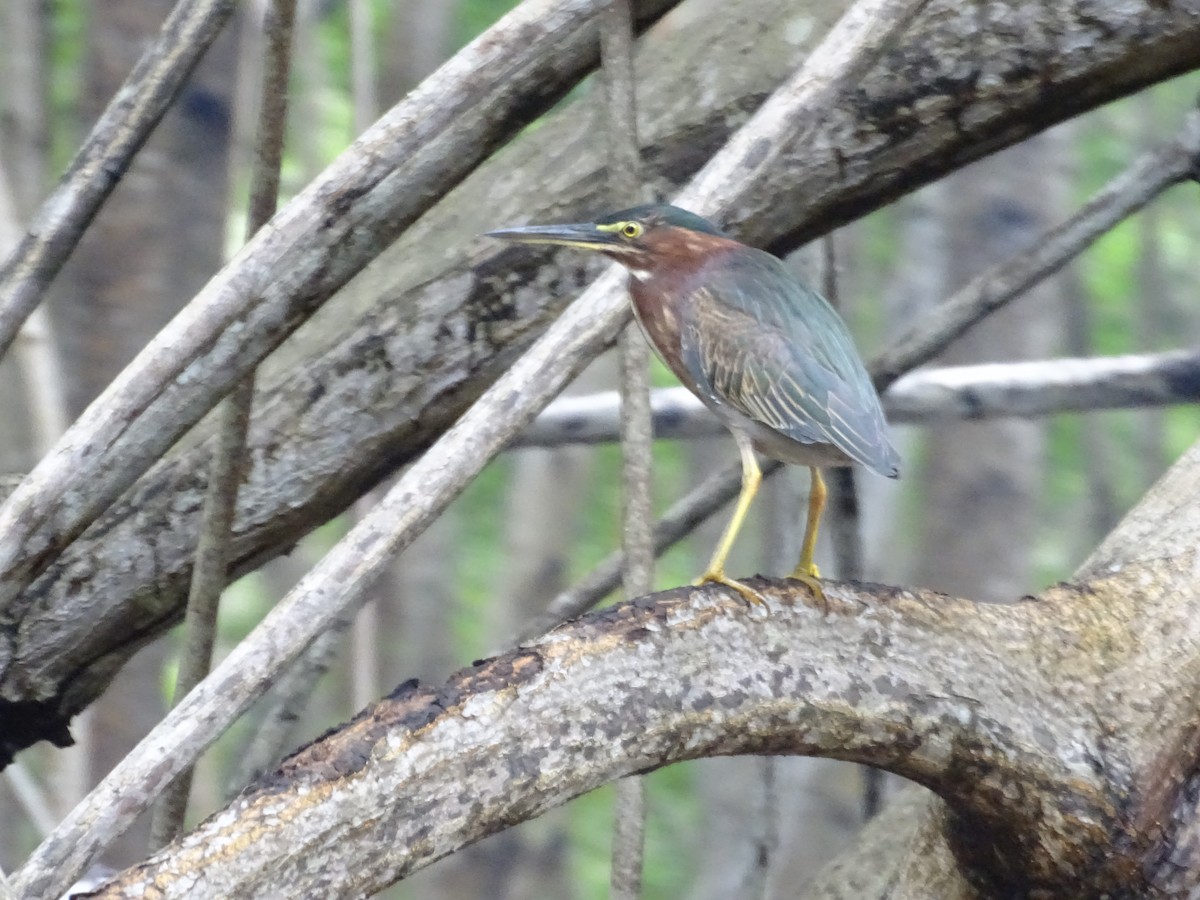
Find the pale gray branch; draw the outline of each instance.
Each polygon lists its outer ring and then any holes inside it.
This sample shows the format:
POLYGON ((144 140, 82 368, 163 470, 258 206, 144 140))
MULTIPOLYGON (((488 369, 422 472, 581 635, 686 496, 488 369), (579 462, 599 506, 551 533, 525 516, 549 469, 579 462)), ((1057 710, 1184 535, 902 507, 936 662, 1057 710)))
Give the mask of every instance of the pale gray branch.
MULTIPOLYGON (((84 413, 0 509, 0 609, 4 609, 67 545, 250 370, 404 229, 493 150, 554 101, 596 62, 594 15, 606 0, 533 0, 518 7, 461 52, 388 113, 260 232, 136 358, 84 413)), ((660 14, 678 0, 642 0, 636 8, 640 25, 660 14)))
POLYGON ((0 357, 4 354, 81 237, 86 228, 129 166, 132 160, 237 5, 233 0, 179 0, 165 21, 154 43, 148 48, 91 131, 57 187, 35 215, 29 231, 0 269, 0 357))
MULTIPOLYGON (((1039 415, 1163 403, 1192 403, 1200 401, 1200 355, 1193 351, 1176 351, 1171 353, 950 367, 909 373, 893 384, 882 397, 893 422, 921 422, 966 415, 1039 415)), ((547 446, 578 442, 591 443, 615 440, 618 398, 614 391, 556 399, 514 443, 547 446)), ((732 464, 713 474, 705 482, 673 505, 654 528, 654 551, 658 557, 737 496, 741 481, 741 464, 732 464)), ((623 563, 623 551, 613 552, 574 585, 558 594, 541 614, 523 627, 519 639, 529 639, 593 607, 617 588, 623 563)), ((719 422, 684 388, 662 388, 651 393, 656 438, 690 438, 725 433, 719 422)), ((762 461, 764 480, 780 470, 782 464, 773 460, 762 461)))
POLYGON ((944 302, 885 353, 872 360, 871 369, 877 387, 882 390, 907 371, 931 359, 957 336, 1044 278, 1054 273, 1121 221, 1139 210, 1169 187, 1196 176, 1200 169, 1200 111, 1189 114, 1176 138, 1144 154, 1067 221, 1044 234, 1025 254, 998 264, 976 278, 944 302))
MULTIPOLYGON (((572 253, 549 256, 491 251, 476 234, 526 215, 553 222, 605 207, 602 150, 587 119, 570 108, 502 153, 421 220, 387 254, 386 265, 364 272, 359 291, 343 292, 336 309, 321 310, 306 342, 281 349, 251 432, 252 471, 238 514, 235 571, 242 572, 293 544, 300 535, 339 511, 384 475, 426 448, 541 331, 593 272, 572 253)), ((946 170, 1072 113, 1198 63, 1200 23, 1175 4, 1144 7, 1133 16, 1120 0, 1035 7, 1013 0, 979 9, 951 0, 932 0, 911 41, 895 47, 863 81, 819 116, 822 125, 800 145, 788 144, 774 169, 727 214, 746 237, 785 251, 829 222, 855 216, 946 170), (979 49, 962 36, 987 33, 988 78, 977 78, 979 49), (767 233, 745 211, 760 208, 767 233)), ((177 619, 183 603, 209 447, 201 445, 174 456, 141 481, 8 610, 21 638, 0 674, 0 759, 36 739, 69 740, 65 722, 97 694, 133 648, 177 619)), ((658 189, 667 191, 687 177, 808 46, 783 40, 822 32, 835 3, 801 10, 787 0, 758 0, 744 7, 730 1, 730 21, 713 19, 662 37, 638 65, 647 145, 643 157, 658 189), (706 47, 704 78, 697 78, 691 47, 706 47)))
MULTIPOLYGON (((112 837, 125 829, 165 783, 193 761, 340 613, 366 591, 384 564, 426 527, 481 469, 585 364, 611 342, 628 317, 622 274, 610 267, 546 333, 397 483, 387 494, 222 663, 136 747, 39 847, 17 876, 21 889, 35 895, 57 895, 112 837)), ((684 196, 686 204, 704 214, 719 210, 762 179, 771 154, 753 149, 815 127, 832 93, 879 56, 922 3, 917 0, 859 0, 793 78, 778 91, 705 168, 684 196)))
MULTIPOLYGON (((1200 403, 1200 351, 1181 350, 1161 353, 956 366, 910 372, 894 382, 882 397, 889 421, 895 424, 925 424, 943 421, 1042 416, 1062 413, 1200 403)), ((620 399, 615 390, 586 395, 564 396, 554 400, 511 445, 548 447, 615 442, 618 438, 620 399)), ((655 437, 662 440, 707 437, 727 433, 723 425, 685 387, 657 388, 650 394, 655 437)))

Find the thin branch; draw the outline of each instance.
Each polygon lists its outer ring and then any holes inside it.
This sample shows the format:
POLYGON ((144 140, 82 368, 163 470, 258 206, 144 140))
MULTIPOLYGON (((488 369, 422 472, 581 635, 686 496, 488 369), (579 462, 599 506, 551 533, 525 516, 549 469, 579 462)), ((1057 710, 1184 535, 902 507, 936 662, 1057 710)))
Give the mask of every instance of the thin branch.
MULTIPOLYGON (((855 470, 851 467, 833 468, 829 473, 829 533, 835 561, 834 576, 841 579, 858 581, 863 578, 863 553, 860 529, 860 514, 858 493, 855 481, 855 470)), ((822 292, 835 308, 841 308, 837 266, 837 256, 833 233, 829 233, 821 241, 821 278, 822 292)))
MULTIPOLYGON (((228 580, 233 524, 239 490, 247 469, 246 444, 256 379, 251 371, 220 406, 218 440, 213 456, 185 617, 183 655, 172 700, 175 705, 210 673, 216 636, 220 596, 228 580)), ((277 207, 286 124, 295 0, 271 0, 263 26, 266 36, 258 128, 252 172, 247 233, 249 239, 268 222, 277 207)), ((177 836, 183 829, 194 769, 190 766, 163 790, 151 821, 150 846, 154 850, 177 836)))
MULTIPOLYGON (((297 341, 303 365, 283 359, 256 417, 253 472, 240 506, 236 571, 243 572, 288 548, 300 535, 347 507, 365 488, 424 451, 564 308, 575 285, 592 276, 577 252, 546 256, 492 252, 477 232, 528 215, 552 221, 602 206, 602 143, 587 133, 592 121, 567 108, 486 165, 411 228, 364 277, 368 292, 346 292, 326 322, 342 335, 333 346, 297 341), (389 298, 363 312, 355 293, 389 298), (556 187, 547 191, 548 166, 556 187)), ((976 45, 960 37, 978 27, 977 8, 951 0, 935 0, 905 41, 821 115, 823 125, 800 146, 790 144, 774 169, 722 214, 747 239, 785 253, 804 237, 874 208, 920 183, 1073 114, 1200 62, 1200 22, 1174 3, 1146 7, 1134 18, 1115 0, 1049 11, 1013 0, 988 5, 989 20, 1015 24, 992 32, 990 78, 975 78, 976 45), (912 106, 912 71, 940 88, 912 106)), ((0 672, 0 762, 35 739, 67 740, 66 722, 109 683, 114 661, 127 658, 139 642, 165 629, 183 607, 204 478, 212 443, 203 441, 174 453, 131 491, 5 612, 21 625, 10 663, 0 672), (55 654, 22 651, 51 645, 65 649, 55 654), (39 700, 34 708, 8 698, 39 700)), ((783 0, 729 0, 727 17, 691 23, 668 35, 640 60, 654 183, 677 186, 810 48, 845 0, 812 8, 813 33, 794 43, 781 37, 796 8, 783 0), (694 46, 707 46, 705 79, 692 79, 694 46)))
POLYGON ((268 703, 249 743, 240 754, 226 785, 227 796, 233 797, 250 783, 266 774, 278 765, 291 743, 294 730, 310 701, 315 686, 328 671, 343 643, 343 637, 350 628, 360 608, 356 606, 348 609, 306 649, 299 659, 282 674, 267 696, 268 703))
MULTIPOLYGON (((21 870, 19 883, 25 891, 57 895, 114 835, 121 833, 168 781, 195 759, 346 607, 356 602, 393 555, 413 540, 540 409, 596 355, 612 341, 629 316, 621 274, 611 267, 481 399, 403 476, 371 513, 355 526, 233 652, 122 761, 37 850, 21 870)), ((701 213, 719 209, 769 172, 748 150, 812 127, 832 92, 879 57, 922 4, 919 0, 859 0, 790 81, 781 88, 706 167, 684 198, 701 213)), ((13 497, 5 508, 19 509, 13 497)))
MULTIPOLYGON (((376 66, 375 46, 372 31, 372 4, 367 0, 350 0, 348 7, 350 26, 351 78, 355 133, 359 134, 366 130, 377 115, 376 66)), ((380 603, 376 597, 366 597, 358 606, 349 638, 350 697, 353 708, 361 708, 381 695, 379 675, 381 669, 379 647, 382 637, 380 633, 380 603)), ((354 518, 358 519, 373 502, 373 497, 367 494, 354 505, 354 518)))
MULTIPOLYGON (((1149 403, 1200 403, 1200 355, 1194 351, 1176 351, 1172 353, 951 367, 910 373, 894 383, 883 398, 890 420, 916 422, 991 415, 1035 415, 1109 408, 1113 405, 1143 406, 1149 403)), ((579 441, 615 440, 617 397, 610 392, 556 400, 517 442, 533 444, 539 435, 548 446, 579 441)), ((736 496, 741 482, 741 465, 730 465, 718 472, 671 507, 654 529, 655 556, 663 554, 736 496)), ((586 576, 550 601, 545 611, 522 629, 520 639, 532 638, 564 620, 582 614, 609 595, 619 583, 624 554, 616 550, 586 576)), ((723 426, 684 388, 655 389, 651 397, 657 437, 690 437, 723 433, 723 426)), ((763 467, 764 480, 783 467, 781 463, 766 460, 763 467)))
MULTIPOLYGON (((892 384, 882 398, 890 422, 912 424, 1005 417, 1030 417, 1067 413, 1192 403, 1200 401, 1200 351, 1180 350, 1154 354, 1057 359, 944 367, 911 372, 892 384)), ((616 442, 618 435, 619 396, 613 391, 555 399, 514 442, 513 446, 558 447, 563 445, 616 442)), ((724 433, 724 426, 685 388, 654 389, 651 400, 655 436, 660 439, 680 439, 715 436, 724 433)))
POLYGON ((1124 219, 1142 208, 1169 187, 1195 177, 1200 169, 1200 112, 1189 113, 1178 135, 1169 142, 1138 157, 1130 167, 1114 179, 1073 217, 1040 237, 1028 251, 989 269, 949 298, 892 347, 872 361, 870 368, 880 391, 909 370, 933 358, 955 338, 1041 280, 1054 273, 1124 219))
MULTIPOLYGON (((827 475, 829 482, 829 528, 834 559, 833 576, 842 579, 860 582, 864 576, 863 549, 861 529, 861 513, 855 467, 838 467, 830 470, 827 475)), ((821 273, 822 292, 835 308, 841 308, 834 233, 830 232, 821 239, 822 260, 821 273)), ((863 782, 862 805, 865 820, 871 818, 877 811, 883 772, 868 766, 859 768, 863 782)))
MULTIPOLYGON (((654 547, 656 558, 664 553, 737 496, 741 484, 742 468, 739 462, 725 467, 707 479, 670 508, 654 528, 654 547)), ((619 550, 609 555, 581 580, 555 597, 547 606, 545 611, 525 626, 518 637, 519 642, 532 639, 564 621, 584 613, 605 598, 620 584, 623 567, 623 551, 619 550)), ((775 460, 763 460, 761 464, 764 481, 782 469, 783 464, 775 460)))
MULTIPOLYGON (((622 546, 624 551, 623 582, 627 599, 648 594, 653 588, 654 555, 652 544, 652 432, 649 395, 649 348, 636 325, 627 323, 618 340, 621 409, 620 432, 622 455, 622 546)), ((601 58, 606 97, 609 192, 620 207, 633 205, 642 200, 637 121, 631 9, 628 0, 610 0, 601 18, 601 58)), ((635 775, 621 780, 616 786, 609 895, 616 900, 637 900, 641 896, 645 832, 646 796, 643 778, 635 775)))
MULTIPOLYGON (((0 609, 5 608, 90 523, 247 373, 396 236, 492 151, 569 89, 596 62, 595 14, 606 0, 541 0, 520 5, 468 46, 379 121, 250 241, 87 409, 0 510, 0 609)), ((637 8, 641 28, 679 0, 644 0, 637 8)))
MULTIPOLYGON (((54 337, 50 319, 43 308, 35 308, 22 325, 14 344, 17 360, 23 372, 29 396, 32 440, 37 456, 44 454, 64 432, 69 422, 65 401, 62 375, 54 349, 54 337)), ((0 161, 0 252, 17 245, 21 232, 18 222, 17 207, 7 171, 0 161)))
POLYGON ((0 270, 0 357, 4 354, 112 190, 119 182, 135 155, 172 102, 237 5, 233 0, 179 0, 165 21, 155 41, 142 57, 99 119, 56 188, 34 217, 30 230, 0 270))

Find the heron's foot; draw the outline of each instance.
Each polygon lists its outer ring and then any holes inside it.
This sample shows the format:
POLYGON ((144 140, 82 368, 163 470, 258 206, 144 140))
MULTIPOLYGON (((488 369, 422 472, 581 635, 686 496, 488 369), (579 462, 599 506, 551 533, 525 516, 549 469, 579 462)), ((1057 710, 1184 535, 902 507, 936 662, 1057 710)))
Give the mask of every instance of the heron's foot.
POLYGON ((725 575, 723 571, 710 569, 692 583, 696 586, 711 583, 718 583, 733 589, 743 596, 751 606, 766 606, 766 599, 758 592, 746 585, 725 575))
POLYGON ((828 613, 829 609, 828 602, 820 582, 819 571, 814 563, 807 566, 800 565, 793 571, 790 577, 803 583, 809 588, 814 598, 822 608, 823 612, 828 613))

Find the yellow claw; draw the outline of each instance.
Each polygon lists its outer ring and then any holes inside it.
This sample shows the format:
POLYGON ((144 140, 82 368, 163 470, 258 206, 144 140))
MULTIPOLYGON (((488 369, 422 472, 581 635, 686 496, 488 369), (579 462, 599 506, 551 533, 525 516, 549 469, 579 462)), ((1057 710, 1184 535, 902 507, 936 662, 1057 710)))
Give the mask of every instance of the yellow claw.
POLYGON ((736 591, 753 606, 765 606, 767 602, 763 595, 743 583, 728 577, 723 572, 710 570, 701 575, 693 584, 697 586, 709 583, 719 583, 736 591))
POLYGON ((819 580, 819 574, 813 565, 811 572, 805 571, 799 566, 790 577, 803 583, 807 586, 825 613, 829 611, 828 602, 819 580))

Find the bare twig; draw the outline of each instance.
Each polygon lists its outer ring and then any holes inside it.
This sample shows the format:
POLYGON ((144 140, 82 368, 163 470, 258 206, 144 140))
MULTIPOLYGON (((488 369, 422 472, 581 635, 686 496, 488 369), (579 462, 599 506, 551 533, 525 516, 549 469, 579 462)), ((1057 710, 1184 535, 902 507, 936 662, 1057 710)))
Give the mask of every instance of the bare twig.
MULTIPOLYGON (((176 704, 210 672, 215 639, 220 595, 226 583, 232 537, 232 528, 239 490, 245 474, 245 448, 253 398, 255 380, 253 372, 244 378, 220 407, 219 439, 213 454, 199 540, 185 617, 183 654, 172 703, 176 704)), ((271 0, 264 24, 266 39, 258 129, 251 180, 250 206, 247 227, 250 238, 271 218, 277 206, 286 118, 295 0, 271 0)), ((165 788, 151 822, 150 843, 152 850, 163 845, 182 832, 194 769, 190 766, 165 788)))
MULTIPOLYGON (((546 403, 597 354, 612 341, 629 316, 621 274, 610 268, 476 404, 401 478, 386 496, 195 690, 161 722, 47 838, 21 870, 19 885, 27 892, 57 894, 112 837, 125 829, 163 785, 194 760, 343 609, 357 601, 393 554, 411 542, 546 403)), ((683 197, 689 206, 703 214, 718 210, 770 171, 771 147, 787 135, 812 128, 829 97, 879 56, 922 4, 920 0, 859 0, 793 78, 764 105, 707 166, 683 197)))
MULTIPOLYGON (((32 444, 38 456, 46 452, 67 428, 68 420, 61 372, 54 350, 54 337, 50 320, 44 309, 34 308, 20 328, 15 344, 17 360, 23 371, 30 396, 29 405, 32 427, 32 444)), ((5 167, 0 163, 0 254, 17 245, 21 232, 13 189, 5 167)))
POLYGON ((154 44, 144 54, 100 118, 50 198, 42 204, 27 235, 0 270, 0 355, 4 354, 87 227, 128 166, 237 5, 231 0, 179 0, 165 21, 154 44))
MULTIPOLYGON (((916 422, 1008 415, 1043 415, 1060 412, 1200 401, 1200 353, 1191 350, 1157 354, 951 367, 910 373, 897 382, 882 396, 891 421, 916 422)), ((560 399, 547 408, 544 426, 536 422, 520 441, 554 446, 578 439, 587 441, 616 440, 616 392, 560 399)), ((654 529, 655 555, 664 553, 737 495, 741 479, 741 465, 731 465, 715 474, 671 507, 654 529)), ((610 594, 619 583, 623 557, 617 550, 582 579, 553 599, 544 613, 523 628, 520 638, 529 639, 565 619, 580 615, 610 594)), ((666 388, 651 393, 657 437, 702 436, 723 433, 723 426, 684 388, 666 388)), ((768 460, 763 467, 764 480, 780 469, 783 464, 768 460)))
MULTIPOLYGON (((350 0, 348 8, 350 21, 351 77, 355 133, 363 133, 377 115, 376 66, 374 41, 371 28, 372 4, 364 0, 350 0)), ((367 596, 358 607, 349 637, 350 650, 349 659, 352 707, 360 709, 380 695, 379 675, 380 663, 379 643, 384 638, 379 634, 380 602, 378 596, 367 596)), ((369 508, 378 492, 374 492, 355 503, 354 514, 356 520, 369 508)))
MULTIPOLYGON (((622 545, 624 552, 623 583, 627 599, 648 594, 653 586, 654 555, 652 546, 651 457, 653 441, 649 401, 648 348, 636 325, 627 324, 619 337, 622 470, 622 545)), ((606 96, 609 193, 620 207, 639 202, 641 193, 631 10, 628 0, 610 0, 601 20, 601 57, 606 96)), ((641 896, 646 812, 645 786, 641 775, 621 779, 615 789, 610 896, 616 900, 637 900, 641 896)))
MULTIPOLYGON (((863 575, 859 504, 854 468, 833 468, 828 474, 829 488, 830 526, 828 531, 835 561, 833 577, 848 580, 861 580, 863 575)), ((833 234, 827 234, 821 241, 821 291, 836 309, 841 307, 838 280, 836 251, 833 234)))
MULTIPOLYGON (((397 235, 491 151, 559 98, 596 60, 594 15, 606 0, 537 0, 522 4, 469 45, 380 120, 248 244, 138 356, 73 425, 0 510, 0 608, 4 608, 125 489, 247 373, 397 235)), ((638 5, 638 26, 645 26, 678 0, 646 0, 638 5)))
MULTIPOLYGON (((671 507, 657 524, 654 531, 654 546, 656 557, 687 536, 714 513, 737 496, 741 484, 742 470, 740 463, 732 463, 711 476, 671 507)), ((523 628, 518 639, 528 640, 564 621, 583 613, 610 594, 620 584, 623 567, 623 551, 618 550, 608 556, 580 581, 554 598, 543 613, 523 628)), ((762 460, 762 469, 764 481, 781 469, 783 464, 774 460, 762 460)))

